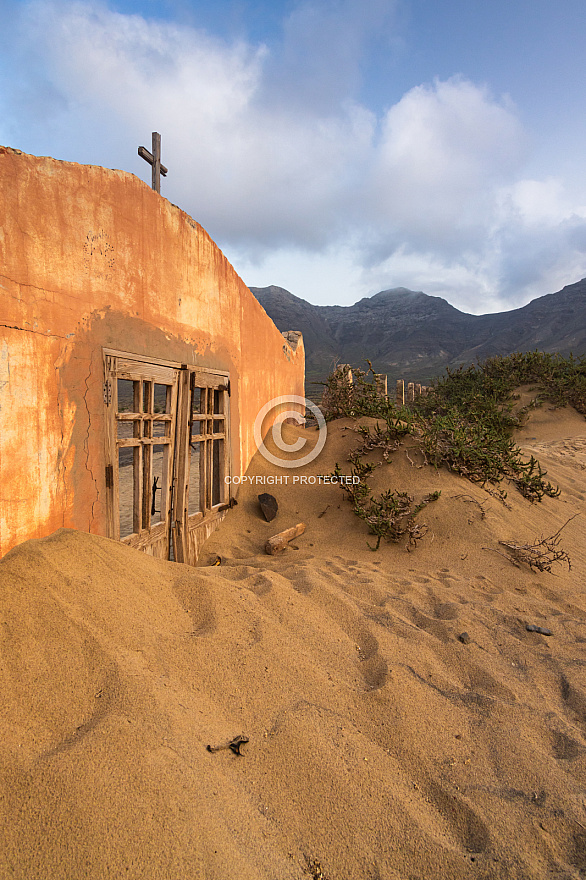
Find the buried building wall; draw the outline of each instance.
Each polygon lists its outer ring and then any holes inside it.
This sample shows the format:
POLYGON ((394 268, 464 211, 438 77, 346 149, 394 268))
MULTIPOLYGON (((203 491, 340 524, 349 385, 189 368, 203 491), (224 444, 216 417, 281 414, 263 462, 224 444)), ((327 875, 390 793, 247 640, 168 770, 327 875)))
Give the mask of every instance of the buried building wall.
POLYGON ((3 216, 0 231, 0 556, 22 540, 44 536, 63 526, 108 536, 108 419, 105 393, 104 351, 126 352, 146 362, 171 364, 179 370, 203 369, 230 379, 228 449, 232 473, 243 473, 255 451, 253 422, 262 405, 279 395, 304 395, 304 353, 302 339, 296 346, 286 341, 213 241, 198 224, 131 174, 30 156, 0 146, 0 186, 3 216))

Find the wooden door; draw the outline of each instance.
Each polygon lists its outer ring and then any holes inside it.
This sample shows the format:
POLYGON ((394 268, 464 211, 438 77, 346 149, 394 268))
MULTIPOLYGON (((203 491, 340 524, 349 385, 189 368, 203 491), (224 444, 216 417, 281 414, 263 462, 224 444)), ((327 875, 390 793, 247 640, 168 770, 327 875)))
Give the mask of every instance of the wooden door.
POLYGON ((178 432, 181 438, 178 442, 176 464, 175 518, 173 536, 173 551, 175 560, 195 564, 202 544, 216 527, 232 503, 228 478, 230 474, 229 411, 229 378, 227 374, 213 373, 198 368, 189 370, 181 376, 180 393, 180 413, 178 419, 178 432))
POLYGON ((229 379, 228 374, 159 361, 153 362, 129 354, 107 350, 104 354, 106 419, 106 473, 108 520, 108 535, 157 557, 195 564, 202 544, 216 527, 230 505, 230 487, 225 479, 230 473, 229 416, 229 379))
POLYGON ((170 366, 135 360, 128 356, 106 355, 106 373, 105 394, 107 410, 106 479, 109 494, 108 515, 110 536, 159 558, 169 558, 171 528, 173 467, 175 452, 178 383, 179 370, 170 366))

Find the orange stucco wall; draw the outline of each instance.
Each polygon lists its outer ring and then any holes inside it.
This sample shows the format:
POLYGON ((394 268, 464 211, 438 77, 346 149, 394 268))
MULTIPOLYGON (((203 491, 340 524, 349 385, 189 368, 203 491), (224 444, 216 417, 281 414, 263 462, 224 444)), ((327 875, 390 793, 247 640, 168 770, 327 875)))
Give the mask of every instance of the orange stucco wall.
POLYGON ((108 347, 150 357, 228 371, 231 379, 231 428, 233 473, 243 473, 256 449, 253 436, 254 418, 264 404, 278 395, 304 394, 304 351, 301 339, 294 352, 219 249, 198 223, 129 173, 35 157, 0 146, 0 556, 25 539, 45 536, 63 525, 105 535, 104 407, 102 347, 108 347))

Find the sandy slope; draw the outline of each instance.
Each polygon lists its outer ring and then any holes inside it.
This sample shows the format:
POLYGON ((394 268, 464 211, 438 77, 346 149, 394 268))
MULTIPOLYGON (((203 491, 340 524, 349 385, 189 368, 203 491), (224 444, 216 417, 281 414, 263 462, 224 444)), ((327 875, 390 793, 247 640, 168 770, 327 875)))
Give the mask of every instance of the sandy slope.
POLYGON ((562 546, 571 555, 572 569, 557 566, 552 575, 515 567, 498 553, 498 541, 553 534, 571 515, 583 509, 586 486, 586 421, 573 411, 544 409, 535 413, 518 440, 540 458, 563 496, 532 505, 510 489, 507 506, 446 471, 412 467, 402 448, 377 473, 372 485, 408 490, 418 499, 439 488, 442 497, 419 515, 430 531, 413 553, 390 543, 371 553, 367 533, 337 486, 292 484, 292 476, 328 474, 358 441, 350 419, 331 424, 325 452, 303 471, 277 471, 257 456, 249 473, 290 475, 289 485, 243 487, 237 507, 207 543, 198 569, 157 561, 108 540, 63 530, 48 539, 21 544, 0 563, 0 645, 3 709, 0 719, 0 876, 23 878, 201 878, 207 880, 279 880, 307 877, 308 860, 316 860, 326 880, 390 880, 456 878, 578 878, 586 874, 586 516, 577 517, 562 531, 562 546), (265 538, 300 521, 307 523, 306 533, 278 558, 264 554, 265 538), (271 490, 281 504, 278 518, 269 525, 260 516, 256 495, 271 490), (242 733, 250 738, 241 756, 205 750, 242 733), (551 628, 551 637, 525 631, 528 622, 551 628))

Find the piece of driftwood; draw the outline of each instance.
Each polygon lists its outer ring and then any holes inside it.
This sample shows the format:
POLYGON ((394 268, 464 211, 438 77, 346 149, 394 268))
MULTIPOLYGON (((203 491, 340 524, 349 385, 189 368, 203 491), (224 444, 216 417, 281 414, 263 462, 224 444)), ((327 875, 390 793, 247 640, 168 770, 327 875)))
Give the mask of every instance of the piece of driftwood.
POLYGON ((263 493, 258 496, 258 500, 265 519, 268 522, 272 521, 276 516, 278 511, 278 503, 274 496, 268 493, 263 493))
POLYGON ((265 549, 268 554, 274 555, 285 548, 292 539, 304 533, 306 526, 304 523, 300 523, 295 526, 281 532, 268 539, 265 545, 265 549))
POLYGON ((228 749, 238 756, 242 756, 241 747, 249 742, 249 738, 243 734, 235 737, 229 742, 213 746, 211 745, 206 746, 207 751, 212 752, 216 752, 224 749, 228 749))

